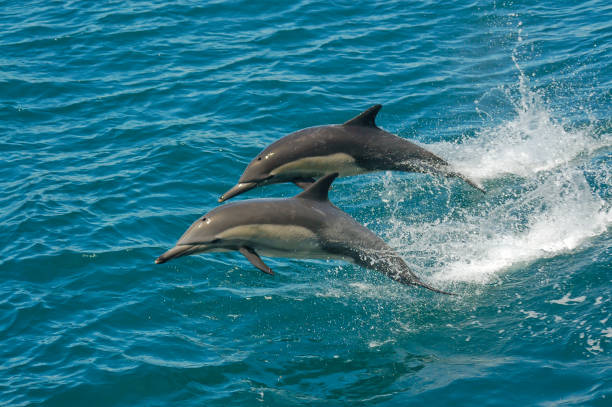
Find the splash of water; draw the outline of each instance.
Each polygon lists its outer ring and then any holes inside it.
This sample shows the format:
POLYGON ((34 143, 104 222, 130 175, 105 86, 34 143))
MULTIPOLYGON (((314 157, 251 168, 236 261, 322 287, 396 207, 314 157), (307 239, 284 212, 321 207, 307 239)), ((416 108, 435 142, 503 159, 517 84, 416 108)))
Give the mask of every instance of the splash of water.
POLYGON ((604 233, 612 222, 611 204, 597 192, 610 184, 610 170, 604 160, 595 160, 598 151, 612 147, 612 138, 610 134, 598 135, 593 125, 580 128, 573 128, 554 119, 540 95, 529 88, 527 78, 517 65, 520 79, 515 89, 507 89, 504 93, 514 108, 514 117, 497 125, 483 128, 473 136, 457 144, 442 142, 427 147, 449 160, 459 171, 473 179, 483 181, 489 192, 482 200, 464 208, 457 208, 450 202, 442 203, 441 211, 448 213, 443 219, 426 222, 416 220, 399 208, 409 186, 397 182, 394 175, 388 174, 383 179, 385 189, 381 197, 392 213, 391 227, 386 237, 412 264, 438 282, 462 281, 484 283, 490 281, 498 272, 542 258, 546 258, 577 249, 589 238, 604 233))
POLYGON ((462 143, 450 143, 442 142, 435 146, 436 150, 448 157, 459 171, 473 178, 484 180, 494 179, 508 175, 514 175, 526 178, 531 178, 542 172, 570 165, 573 160, 583 155, 588 155, 611 144, 610 135, 601 137, 596 135, 594 127, 575 128, 553 119, 542 98, 537 92, 530 90, 527 77, 519 70, 518 98, 514 97, 511 88, 501 89, 502 93, 510 102, 514 109, 514 117, 494 127, 481 129, 474 137, 464 139, 462 143))

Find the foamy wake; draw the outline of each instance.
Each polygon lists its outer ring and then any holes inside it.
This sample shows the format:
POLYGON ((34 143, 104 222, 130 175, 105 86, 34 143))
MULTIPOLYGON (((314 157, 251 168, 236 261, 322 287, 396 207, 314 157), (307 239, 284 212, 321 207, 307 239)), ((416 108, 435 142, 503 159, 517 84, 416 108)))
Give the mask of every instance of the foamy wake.
MULTIPOLYGON (((610 170, 604 160, 593 160, 593 154, 612 145, 612 134, 597 135, 594 129, 587 127, 573 129, 554 120, 540 97, 528 88, 524 76, 521 72, 518 91, 519 99, 512 101, 516 113, 514 118, 492 128, 487 128, 458 144, 442 142, 427 147, 449 160, 458 170, 474 180, 483 182, 488 191, 487 195, 470 207, 461 209, 454 208, 452 203, 448 204, 446 217, 430 223, 416 221, 401 210, 393 210, 392 227, 386 234, 386 238, 424 274, 430 273, 430 280, 487 282, 498 272, 522 264, 574 250, 589 238, 605 233, 612 220, 611 205, 597 192, 598 185, 610 185, 610 170)), ((384 198, 405 196, 406 188, 388 173, 384 178, 385 187, 384 198)), ((385 199, 388 205, 393 205, 393 199, 385 199)))

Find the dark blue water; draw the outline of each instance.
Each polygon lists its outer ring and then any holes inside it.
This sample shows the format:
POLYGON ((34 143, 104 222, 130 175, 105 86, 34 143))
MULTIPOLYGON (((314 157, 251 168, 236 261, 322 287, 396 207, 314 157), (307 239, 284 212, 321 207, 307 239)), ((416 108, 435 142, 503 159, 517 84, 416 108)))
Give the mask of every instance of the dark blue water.
MULTIPOLYGON (((320 2, 308 0, 288 5, 275 2, 0 1, 0 406, 318 405, 612 405, 611 209, 612 129, 612 7, 608 1, 387 2, 320 2), (344 122, 376 102, 384 105, 377 124, 438 153, 489 190, 485 197, 457 181, 416 174, 382 173, 342 179, 334 184, 331 200, 387 240, 425 281, 460 294, 453 298, 399 285, 372 271, 336 261, 265 259, 277 275, 264 275, 236 253, 193 256, 155 266, 154 259, 173 244, 196 218, 216 206, 217 197, 234 184, 251 158, 272 141, 303 127, 344 122)), ((255 189, 237 199, 292 196, 299 190, 291 184, 255 189)))

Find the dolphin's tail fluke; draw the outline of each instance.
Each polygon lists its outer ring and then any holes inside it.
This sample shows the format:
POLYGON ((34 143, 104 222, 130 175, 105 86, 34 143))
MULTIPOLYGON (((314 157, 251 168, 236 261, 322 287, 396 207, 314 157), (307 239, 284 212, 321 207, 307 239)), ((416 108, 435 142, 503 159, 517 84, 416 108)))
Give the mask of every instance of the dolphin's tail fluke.
POLYGON ((486 193, 486 190, 481 186, 467 177, 460 173, 454 171, 450 171, 444 174, 449 177, 455 177, 460 179, 464 181, 469 185, 483 193, 486 193))
POLYGON ((442 159, 432 154, 433 158, 426 162, 424 161, 416 164, 410 161, 403 162, 395 166, 394 168, 401 171, 426 173, 461 179, 469 185, 483 193, 487 193, 485 189, 477 183, 473 181, 466 176, 454 170, 452 166, 442 159))
POLYGON ((364 267, 378 271, 395 281, 404 285, 422 287, 434 292, 447 295, 456 295, 456 294, 436 288, 424 282, 414 273, 400 256, 399 256, 379 238, 373 234, 371 235, 377 240, 369 242, 378 245, 377 249, 364 250, 359 252, 356 256, 351 256, 354 262, 364 267))
POLYGON ((417 286, 422 287, 434 292, 449 295, 456 295, 456 294, 438 289, 430 285, 419 280, 415 280, 417 281, 412 281, 412 283, 410 284, 417 286))
POLYGON ((424 282, 415 274, 414 274, 401 258, 395 256, 385 259, 392 263, 390 270, 396 270, 399 268, 401 271, 390 272, 384 269, 377 269, 395 281, 405 285, 422 287, 434 292, 447 295, 456 295, 456 294, 436 288, 424 282))
POLYGON ((411 271, 407 267, 398 275, 390 275, 391 278, 403 284, 422 287, 434 292, 449 295, 456 295, 456 294, 439 289, 432 286, 426 283, 421 280, 411 271))
POLYGON ((454 177, 462 180, 472 187, 486 194, 486 190, 481 186, 464 175, 456 171, 450 163, 425 149, 415 146, 412 148, 418 148, 419 154, 423 157, 419 160, 405 160, 395 164, 394 169, 402 171, 428 173, 441 175, 447 177, 454 177))
POLYGON ((467 184, 483 193, 486 193, 486 190, 481 186, 464 175, 462 173, 455 171, 451 165, 442 160, 443 164, 437 163, 431 166, 429 172, 435 174, 437 173, 447 177, 452 177, 460 179, 467 183, 467 184))

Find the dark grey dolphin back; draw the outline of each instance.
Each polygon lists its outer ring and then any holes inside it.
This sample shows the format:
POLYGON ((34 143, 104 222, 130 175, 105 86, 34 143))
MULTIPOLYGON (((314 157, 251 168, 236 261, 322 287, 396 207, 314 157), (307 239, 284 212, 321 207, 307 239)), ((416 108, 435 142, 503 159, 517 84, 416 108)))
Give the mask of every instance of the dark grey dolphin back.
POLYGON ((355 143, 356 149, 350 149, 358 164, 364 168, 372 171, 381 170, 394 170, 407 172, 438 173, 448 177, 456 177, 466 182, 471 186, 485 193, 483 188, 452 168, 449 163, 435 154, 407 140, 378 128, 375 121, 376 117, 383 105, 378 104, 371 107, 354 118, 344 123, 342 127, 359 141, 355 143))

